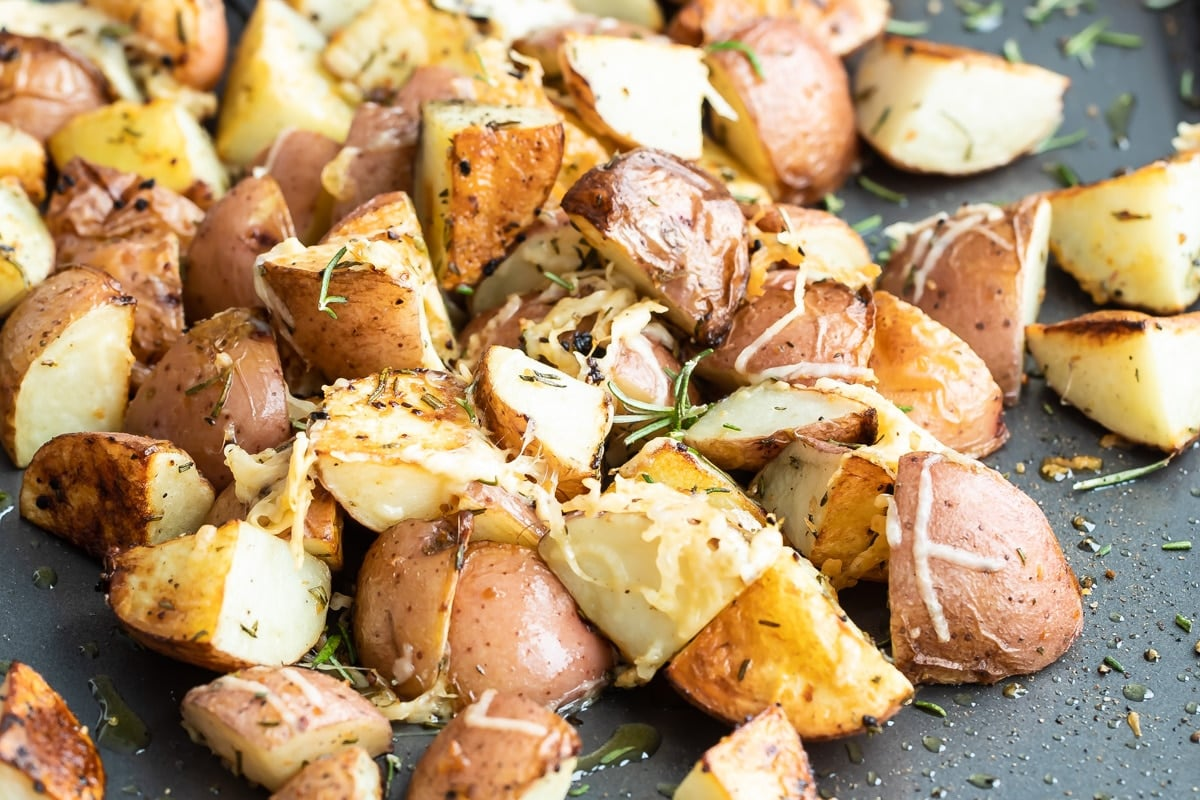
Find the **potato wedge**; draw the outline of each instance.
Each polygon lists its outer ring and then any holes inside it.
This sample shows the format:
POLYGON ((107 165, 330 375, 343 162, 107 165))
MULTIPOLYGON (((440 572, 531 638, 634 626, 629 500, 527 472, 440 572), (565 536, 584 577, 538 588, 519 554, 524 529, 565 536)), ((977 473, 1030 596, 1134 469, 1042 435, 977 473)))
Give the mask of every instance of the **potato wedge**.
POLYGON ((412 242, 403 254, 397 248, 378 242, 355 239, 305 248, 297 239, 289 239, 259 257, 255 273, 256 290, 273 316, 278 335, 289 343, 304 360, 329 381, 339 378, 358 378, 387 369, 441 369, 443 365, 434 347, 426 317, 422 280, 430 270, 410 267, 408 262, 424 260, 427 255, 412 242))
POLYGON ((886 533, 890 549, 888 586, 893 654, 897 667, 914 683, 994 683, 1012 675, 1035 672, 1057 660, 1080 634, 1083 622, 1078 580, 1067 563, 1054 532, 1038 504, 994 471, 975 461, 949 455, 918 452, 900 458, 894 496, 888 500, 886 533))
POLYGON ((0 121, 14 126, 43 144, 76 115, 103 107, 112 99, 110 85, 93 63, 80 53, 51 39, 38 36, 22 36, 8 26, 10 5, 5 4, 5 30, 0 31, 0 50, 5 56, 0 66, 0 121))
POLYGON ((215 498, 211 485, 200 473, 189 455, 169 442, 119 433, 80 432, 59 435, 38 449, 22 477, 19 506, 22 517, 76 545, 94 557, 101 558, 113 551, 140 545, 153 545, 198 530, 215 498))
POLYGON ((316 558, 303 554, 299 563, 286 542, 246 522, 234 521, 220 527, 204 526, 197 533, 172 539, 152 547, 134 547, 116 554, 109 562, 107 600, 128 635, 153 651, 215 671, 228 671, 256 665, 278 666, 295 662, 316 643, 323 630, 330 589, 330 570, 316 558), (263 604, 262 597, 272 597, 272 603, 263 604))
POLYGON ((380 771, 368 751, 357 744, 330 754, 320 756, 303 768, 271 795, 270 800, 322 800, 326 798, 352 798, 356 800, 382 800, 383 784, 380 771))
POLYGON ((155 0, 149 3, 142 0, 85 0, 86 5, 96 8, 133 29, 132 43, 143 59, 152 59, 169 66, 176 80, 195 89, 206 90, 215 88, 225 66, 228 46, 228 28, 223 0, 155 0))
POLYGON ((57 272, 33 290, 8 319, 0 333, 0 442, 16 467, 27 467, 39 447, 59 434, 80 431, 120 429, 128 401, 129 377, 135 359, 130 348, 134 323, 134 301, 103 273, 84 267, 57 272))
POLYGON ((630 665, 617 676, 617 685, 643 684, 725 606, 770 565, 781 550, 781 536, 774 524, 761 525, 749 515, 735 516, 709 503, 706 495, 681 492, 667 486, 618 476, 609 491, 581 495, 564 504, 565 524, 543 538, 538 548, 544 559, 575 598, 582 612, 616 645, 630 665))
POLYGON ((858 733, 893 716, 913 694, 913 687, 842 610, 831 588, 808 561, 791 550, 781 553, 761 577, 740 594, 673 658, 666 671, 667 678, 688 701, 732 725, 778 703, 803 740, 823 740, 858 733))
POLYGON ((326 388, 323 412, 308 425, 319 478, 349 514, 371 530, 382 531, 404 519, 427 519, 439 516, 444 508, 453 508, 473 481, 504 484, 510 478, 503 454, 473 422, 464 386, 453 375, 424 370, 387 373, 351 381, 341 380, 326 388))
POLYGON ((77 156, 90 162, 155 179, 176 192, 185 193, 200 183, 205 191, 218 198, 228 190, 229 179, 208 134, 182 104, 171 100, 160 99, 144 104, 122 101, 75 115, 48 140, 48 151, 60 169, 77 156))
POLYGON ((743 297, 749 273, 749 261, 744 242, 744 216, 723 183, 668 153, 638 148, 586 173, 565 195, 561 205, 592 246, 643 293, 667 306, 667 317, 702 345, 718 345, 732 326, 734 312, 743 297))
POLYGON ((903 301, 885 291, 875 293, 876 317, 874 349, 869 363, 878 380, 877 390, 898 407, 905 408, 910 417, 944 444, 970 456, 981 458, 995 451, 1007 441, 1009 435, 1003 419, 1003 394, 984 361, 959 337, 918 308, 903 301))
POLYGON ((1062 121, 1064 94, 1070 82, 1066 77, 1030 63, 1013 62, 994 54, 953 45, 887 35, 868 48, 853 77, 858 131, 885 159, 900 168, 915 172, 954 175, 976 174, 1006 164, 1031 151, 1057 130, 1062 121), (1006 97, 1004 105, 993 102, 996 97, 1006 97))
POLYGON ((208 747, 237 774, 274 792, 319 758, 353 747, 365 752, 369 758, 391 751, 391 726, 371 702, 338 679, 317 671, 288 666, 276 667, 261 666, 244 669, 191 689, 181 703, 183 723, 193 740, 208 747))
POLYGON ((758 18, 730 33, 729 38, 757 55, 753 64, 742 49, 710 48, 705 57, 713 87, 737 113, 733 119, 714 112, 710 117, 714 137, 738 156, 775 199, 808 205, 839 188, 856 164, 858 139, 853 129, 854 108, 844 65, 808 28, 794 19, 758 18))
POLYGON ((1200 370, 1195 369, 1200 358, 1200 311, 1171 317, 1151 317, 1136 311, 1098 311, 1051 325, 1034 324, 1028 327, 1029 349, 1048 383, 1066 403, 1076 407, 1086 416, 1126 438, 1170 452, 1180 451, 1200 435, 1200 370))
POLYGON ((333 196, 322 185, 322 174, 325 168, 337 155, 341 148, 339 142, 320 132, 298 128, 287 128, 279 133, 265 150, 258 154, 253 161, 254 166, 260 166, 277 181, 290 210, 298 238, 306 244, 314 244, 324 235, 332 223, 333 196))
POLYGON ((957 335, 985 361, 1003 392, 1006 405, 1016 404, 1022 383, 1024 362, 1024 327, 1036 321, 1042 300, 1051 225, 1051 206, 1043 197, 1034 196, 1006 208, 983 204, 961 206, 953 215, 939 214, 913 225, 888 228, 900 240, 880 281, 880 288, 916 306, 957 335))
POLYGON ((0 685, 0 717, 6 721, 0 733, 0 795, 9 800, 104 800, 105 773, 98 751, 90 738, 86 727, 80 724, 63 699, 33 668, 15 660, 8 668, 0 685))
MULTIPOLYGON (((542 25, 515 39, 512 43, 512 48, 519 53, 538 62, 542 66, 544 77, 548 80, 562 79, 562 66, 558 53, 568 38, 573 35, 602 35, 626 38, 641 38, 667 42, 666 37, 655 34, 656 28, 626 21, 603 9, 598 11, 586 10, 576 1, 575 7, 581 12, 559 23, 542 25)), ((610 0, 592 0, 592 6, 616 5, 610 0)), ((661 12, 653 1, 645 4, 653 7, 661 20, 661 12)))
POLYGON ((723 40, 733 29, 756 18, 769 17, 796 19, 807 29, 812 30, 829 49, 839 56, 847 55, 873 39, 883 31, 890 14, 890 4, 884 0, 690 0, 675 15, 667 29, 671 38, 686 44, 699 45, 723 40))
POLYGON ((522 232, 533 225, 554 184, 562 160, 564 137, 562 124, 551 110, 529 107, 482 105, 462 102, 430 102, 422 110, 421 153, 415 180, 415 202, 435 271, 444 290, 476 284, 508 255, 522 232))
POLYGON ((7 314, 36 286, 46 279, 55 266, 56 248, 54 241, 34 202, 14 177, 0 177, 0 318, 7 314))
POLYGON ((470 297, 470 307, 474 317, 506 305, 512 295, 520 295, 548 288, 552 280, 545 275, 549 273, 560 276, 583 269, 588 255, 592 250, 561 209, 543 212, 511 254, 477 285, 470 297))
POLYGON ((555 476, 559 498, 564 500, 583 492, 585 478, 599 480, 604 442, 612 426, 613 402, 606 389, 583 382, 552 367, 537 362, 518 350, 493 346, 486 351, 480 363, 474 387, 475 402, 485 424, 501 445, 514 453, 540 454, 549 472, 555 476))
POLYGON ((780 705, 771 705, 708 749, 676 789, 673 796, 678 800, 817 800, 816 783, 799 736, 780 705))
MULTIPOLYGON (((401 106, 386 106, 373 102, 366 102, 357 108, 345 141, 340 152, 321 169, 321 185, 332 196, 331 219, 336 222, 379 195, 392 192, 413 193, 413 175, 419 142, 420 112, 411 113, 401 106)), ((450 99, 456 96, 447 92, 447 96, 430 99, 450 99)))
POLYGON ((407 800, 441 800, 452 797, 485 797, 497 800, 527 800, 561 798, 567 794, 582 745, 579 735, 566 721, 530 700, 502 693, 488 692, 448 724, 437 736, 419 760, 410 782, 407 800))
POLYGON ((0 182, 7 178, 15 179, 32 202, 40 205, 46 196, 46 152, 41 142, 21 129, 7 122, 0 121, 0 182))
POLYGON ((638 39, 619 36, 570 34, 558 52, 565 87, 573 98, 577 112, 590 129, 610 137, 625 148, 648 147, 668 152, 682 159, 695 160, 703 154, 702 107, 706 94, 710 92, 702 51, 657 39, 638 39))
POLYGON ((217 150, 223 160, 237 166, 248 164, 286 129, 295 128, 323 134, 339 142, 344 139, 352 120, 352 109, 338 92, 335 81, 320 64, 320 55, 326 40, 309 20, 289 7, 283 0, 264 0, 257 4, 239 42, 233 64, 228 74, 225 97, 217 127, 217 150))
POLYGON ((1189 151, 1167 161, 1155 162, 1123 175, 1086 186, 1073 187, 1050 194, 1053 219, 1049 245, 1057 261, 1097 303, 1112 303, 1164 315, 1183 311, 1200 297, 1200 241, 1194 223, 1193 203, 1200 185, 1200 151, 1189 151))

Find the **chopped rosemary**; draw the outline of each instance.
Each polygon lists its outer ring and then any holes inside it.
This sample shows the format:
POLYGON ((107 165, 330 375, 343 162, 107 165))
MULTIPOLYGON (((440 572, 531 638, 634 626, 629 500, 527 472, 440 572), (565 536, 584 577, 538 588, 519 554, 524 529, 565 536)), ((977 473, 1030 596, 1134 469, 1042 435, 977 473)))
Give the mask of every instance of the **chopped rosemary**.
POLYGON ((976 33, 984 33, 994 31, 1002 24, 1004 12, 1004 3, 1000 0, 995 0, 987 5, 971 0, 956 0, 955 4, 964 15, 962 23, 965 30, 976 33))
POLYGON ((1192 541, 1187 540, 1169 542, 1162 545, 1162 550, 1167 551, 1190 551, 1192 548, 1192 541))
POLYGON ((1087 131, 1084 127, 1070 134, 1060 136, 1055 135, 1048 138, 1038 145, 1034 151, 1035 154, 1041 154, 1073 146, 1082 142, 1087 138, 1087 131))
POLYGON ((1186 633, 1190 633, 1192 628, 1192 620, 1180 614, 1176 614, 1174 619, 1175 625, 1181 629, 1186 633))
POLYGON ((1174 455, 1170 455, 1160 460, 1143 466, 1077 482, 1071 487, 1076 491, 1081 491, 1112 486, 1136 479, 1164 468, 1171 462, 1174 455))
POLYGON ((903 206, 907 204, 907 195, 888 188, 884 186, 864 175, 860 175, 857 180, 858 184, 864 189, 879 198, 883 200, 903 206))
POLYGON ((886 123, 891 113, 891 106, 887 106, 882 111, 870 130, 871 135, 877 134, 883 127, 886 123))
POLYGON ((1042 24, 1057 10, 1061 10, 1066 14, 1072 14, 1082 6, 1093 6, 1092 0, 1038 0, 1032 5, 1027 7, 1024 11, 1025 18, 1035 26, 1042 24))
POLYGON ((469 400, 465 398, 458 398, 455 402, 466 412, 472 424, 477 424, 477 417, 475 409, 469 400))
POLYGON ((887 33, 895 35, 914 37, 922 36, 928 33, 930 28, 929 22, 924 20, 917 20, 911 21, 895 19, 889 19, 885 28, 887 33))
POLYGON ((401 768, 403 763, 399 757, 392 753, 385 754, 386 768, 386 774, 383 795, 390 798, 390 792, 392 783, 396 775, 401 768))
POLYGON ((347 251, 347 246, 342 246, 330 260, 322 271, 322 279, 318 301, 318 310, 326 313, 335 320, 338 318, 336 312, 328 306, 332 304, 348 302, 346 297, 328 294, 331 277, 333 271, 347 251))
POLYGON ((1010 38, 1005 40, 1002 51, 1005 58, 1011 63, 1023 63, 1024 59, 1017 40, 1010 38))
POLYGON ((757 54, 751 47, 739 40, 725 40, 711 43, 705 48, 711 52, 733 50, 744 55, 759 80, 765 80, 765 74, 762 63, 757 54))
POLYGON ((1191 108, 1200 108, 1200 97, 1197 96, 1194 90, 1195 80, 1195 73, 1193 69, 1187 68, 1181 73, 1179 89, 1180 100, 1191 108))
POLYGON ((692 374, 699 361, 713 353, 711 348, 700 352, 683 364, 677 375, 667 371, 673 382, 674 403, 671 407, 648 403, 631 398, 612 382, 608 383, 609 390, 623 405, 634 413, 614 416, 614 424, 645 424, 625 437, 624 442, 628 445, 664 429, 671 438, 681 438, 683 434, 708 408, 708 404, 692 405, 688 391, 692 374))
MULTIPOLYGON (((1071 187, 1080 185, 1080 181, 1076 173, 1068 166, 1060 162, 1055 162, 1043 165, 1043 171, 1048 174, 1056 178, 1063 187, 1071 187)), ((1054 413, 1051 410, 1047 413, 1054 413)))
POLYGON ((473 295, 475 290, 471 285, 462 284, 455 287, 454 291, 459 294, 466 296, 473 295))
POLYGON ((918 700, 913 702, 913 707, 933 716, 941 718, 945 718, 947 714, 944 708, 937 704, 929 701, 918 700))
POLYGON ((1016 552, 1022 564, 1023 565, 1027 563, 1027 558, 1022 548, 1016 548, 1016 552))
POLYGON ((1105 112, 1105 119, 1112 134, 1113 145, 1121 149, 1127 149, 1130 143, 1129 138, 1129 128, 1135 104, 1135 97, 1132 93, 1124 92, 1117 97, 1105 112))
POLYGON ((1105 556, 1112 551, 1112 547, 1111 543, 1105 543, 1100 549, 1096 551, 1096 556, 1101 557, 1105 556))
POLYGON ((1105 45, 1129 49, 1140 48, 1144 42, 1139 35, 1108 30, 1110 18, 1104 17, 1088 25, 1078 33, 1064 40, 1062 44, 1064 55, 1077 58, 1086 69, 1094 66, 1094 52, 1097 45, 1105 45))
POLYGON ((740 427, 730 423, 723 423, 722 427, 729 430, 737 432, 741 432, 743 430, 740 427))
POLYGON ((838 214, 845 208, 845 202, 834 193, 828 193, 824 195, 823 201, 826 211, 833 214, 838 214))
POLYGON ((882 224, 883 220, 882 215, 876 214, 859 221, 851 225, 852 229, 857 233, 861 235, 877 228, 882 224))
POLYGON ((441 410, 445 408, 445 403, 430 393, 425 391, 420 398, 421 402, 436 411, 441 410))
POLYGON ((233 372, 232 368, 226 368, 223 372, 224 380, 221 393, 208 414, 205 419, 211 423, 214 423, 221 413, 228 400, 231 391, 233 379, 233 372))
POLYGON ((1110 655, 1106 655, 1103 660, 1103 663, 1112 669, 1123 674, 1127 672, 1126 668, 1115 658, 1110 655))
POLYGON ((555 273, 544 270, 543 274, 549 281, 559 286, 569 292, 574 292, 576 288, 575 284, 555 273))

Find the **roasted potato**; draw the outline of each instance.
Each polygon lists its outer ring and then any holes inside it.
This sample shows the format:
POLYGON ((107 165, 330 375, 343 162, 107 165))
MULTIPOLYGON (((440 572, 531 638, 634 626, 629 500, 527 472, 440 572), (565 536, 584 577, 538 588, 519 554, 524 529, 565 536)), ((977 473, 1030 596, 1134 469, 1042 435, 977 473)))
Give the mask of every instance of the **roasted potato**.
POLYGON ((1200 370, 1196 369, 1200 355, 1200 311, 1171 317, 1151 317, 1136 311, 1098 311, 1051 325, 1034 324, 1028 328, 1028 345, 1041 373, 1065 403, 1076 407, 1086 416, 1130 440, 1172 452, 1181 451, 1200 435, 1200 370))
POLYGON ((478 367, 473 396, 484 423, 502 445, 512 452, 539 455, 555 481, 559 498, 566 499, 584 491, 584 479, 599 480, 604 442, 612 425, 613 403, 608 392, 534 360, 517 350, 494 346, 486 350, 478 367))
POLYGON ((131 351, 135 301, 104 274, 86 267, 59 271, 35 288, 9 317, 0 333, 0 442, 15 466, 22 468, 29 464, 38 448, 57 435, 76 431, 119 430, 125 414, 134 357, 131 351))
POLYGON ((499 106, 447 101, 427 103, 422 109, 421 150, 415 181, 415 203, 435 271, 442 287, 448 290, 474 285, 508 255, 522 232, 531 227, 552 189, 562 161, 564 137, 562 124, 551 110, 531 107, 499 106))
POLYGON ((472 541, 490 541, 536 548, 539 541, 548 531, 548 525, 538 516, 536 500, 528 494, 477 481, 468 485, 458 503, 457 510, 472 514, 474 520, 472 541))
MULTIPOLYGON (((812 279, 823 278, 835 278, 846 282, 856 273, 861 274, 862 285, 873 283, 878 274, 870 269, 873 259, 862 237, 851 225, 835 215, 825 211, 781 203, 762 207, 751 223, 760 231, 774 235, 776 243, 783 236, 783 244, 800 249, 803 254, 802 265, 806 275, 812 279)), ((766 237, 754 237, 769 245, 771 240, 766 237)))
POLYGON ((729 38, 757 55, 753 63, 742 49, 711 49, 705 56, 713 86, 737 113, 732 119, 715 112, 711 117, 713 136, 738 156, 775 199, 807 205, 838 189, 855 165, 858 139, 853 128, 854 110, 847 74, 840 60, 802 23, 792 19, 758 18, 730 33, 729 38))
POLYGON ((187 318, 194 323, 232 307, 251 308, 263 305, 254 288, 254 264, 258 256, 296 234, 288 204, 277 181, 268 174, 261 176, 249 175, 237 183, 228 194, 211 207, 198 227, 187 254, 188 268, 183 276, 183 305, 187 318))
POLYGON ((46 153, 41 142, 21 129, 0 120, 0 182, 11 179, 17 182, 32 202, 40 205, 46 196, 46 153))
POLYGON ((35 204, 14 177, 0 177, 0 318, 11 311, 33 288, 45 280, 55 266, 56 254, 55 243, 35 204))
POLYGON ((817 800, 816 784, 799 736, 780 705, 771 705, 708 749, 676 789, 673 796, 678 800, 817 800))
POLYGON ((356 800, 382 800, 383 784, 379 770, 368 751, 359 745, 354 745, 330 754, 321 756, 310 762, 271 795, 270 800, 336 800, 340 798, 352 798, 356 800))
POLYGON ((286 0, 288 5, 314 24, 326 37, 330 36, 350 22, 370 4, 370 0, 286 0))
POLYGON ((543 212, 511 254, 477 285, 469 298, 472 315, 471 326, 482 314, 507 305, 513 295, 521 295, 542 290, 550 285, 552 279, 547 277, 548 273, 560 276, 583 269, 587 258, 592 251, 580 233, 571 225, 567 216, 561 209, 543 212))
MULTIPOLYGON (((233 64, 228 73, 224 100, 217 127, 217 149, 222 159, 236 166, 245 166, 289 127, 324 134, 339 143, 345 138, 353 115, 351 107, 338 92, 336 83, 320 64, 320 55, 326 39, 312 23, 281 0, 263 0, 257 4, 238 44, 233 64)), ((292 208, 299 224, 300 215, 292 208)))
MULTIPOLYGON (((582 9, 578 1, 574 5, 582 12, 560 23, 542 25, 512 41, 513 49, 525 56, 538 61, 542 68, 544 79, 555 80, 562 78, 562 66, 559 55, 561 48, 571 35, 600 35, 614 37, 668 41, 665 37, 658 35, 652 27, 624 20, 603 9, 596 13, 582 9)), ((612 5, 606 0, 593 0, 593 6, 612 5)), ((653 6, 661 19, 661 15, 655 3, 649 1, 648 6, 653 6)))
POLYGON ((1032 150, 1057 130, 1062 121, 1064 94, 1070 82, 1067 77, 1027 62, 1012 62, 999 55, 953 45, 887 35, 867 49, 854 75, 854 92, 858 132, 890 163, 908 171, 949 175, 973 174, 1002 166, 1032 150), (999 96, 1007 99, 1002 105, 993 101, 999 96))
POLYGON ((770 567, 711 621, 673 658, 666 671, 667 678, 686 699, 719 719, 735 724, 778 703, 803 740, 821 740, 858 733, 893 716, 912 695, 913 687, 842 610, 832 589, 809 562, 793 551, 780 552, 770 567))
POLYGON ((0 795, 9 800, 104 800, 105 773, 98 751, 89 736, 87 727, 80 724, 63 699, 33 668, 15 660, 8 667, 0 687, 0 716, 5 722, 0 732, 0 795))
POLYGON ((246 522, 234 521, 220 527, 204 526, 195 534, 172 539, 151 547, 132 547, 110 558, 107 573, 107 600, 125 631, 144 647, 190 664, 221 672, 257 665, 277 666, 294 663, 317 642, 323 630, 330 589, 330 570, 319 560, 302 552, 297 560, 288 543, 246 522))
POLYGON ((333 197, 322 185, 322 174, 325 166, 335 158, 340 150, 339 142, 322 133, 298 128, 289 128, 280 132, 270 145, 254 159, 254 165, 262 167, 278 183, 287 202, 298 238, 306 244, 314 244, 326 233, 332 222, 333 197))
POLYGON ((566 796, 582 745, 578 734, 566 721, 530 700, 514 695, 489 691, 462 712, 441 731, 421 757, 412 776, 407 796, 408 800, 442 800, 446 798, 475 797, 497 800, 551 800, 566 796))
POLYGON ((248 309, 229 309, 193 327, 167 350, 134 395, 125 417, 125 431, 171 441, 191 454, 200 470, 218 492, 231 482, 232 476, 224 461, 223 448, 230 440, 251 453, 281 444, 293 431, 287 409, 287 394, 275 344, 265 320, 248 309))
POLYGON ((1195 227, 1188 221, 1194 218, 1193 204, 1200 184, 1200 150, 1194 150, 1091 185, 1073 187, 1049 194, 1053 220, 1050 233, 1050 248, 1058 262, 1096 302, 1138 308, 1157 314, 1172 314, 1185 310, 1200 297, 1200 267, 1196 266, 1200 245, 1195 227))
MULTIPOLYGON (((413 194, 413 173, 417 155, 421 112, 411 113, 404 108, 367 102, 356 109, 346 140, 338 154, 322 168, 321 184, 332 197, 331 220, 339 220, 379 195, 399 190, 409 195, 413 194)), ((448 94, 436 99, 448 99, 454 95, 448 94)))
POLYGON ((1063 655, 1082 630, 1082 607, 1078 582, 1065 559, 1054 532, 1038 504, 987 467, 970 459, 917 451, 900 458, 893 498, 888 499, 886 532, 890 550, 888 581, 892 648, 896 666, 914 683, 993 683, 1010 676, 1038 671, 1063 655))
POLYGON ((135 45, 147 57, 169 64, 175 78, 185 85, 203 90, 215 88, 225 66, 228 43, 228 30, 223 0, 100 0, 85 0, 85 4, 98 9, 133 28, 135 45))
POLYGON ((630 666, 617 676, 618 685, 643 684, 723 608, 774 561, 781 549, 781 535, 773 524, 762 525, 750 515, 732 513, 708 502, 706 495, 682 492, 664 485, 618 476, 608 491, 583 494, 564 504, 565 522, 541 539, 539 552, 577 601, 583 613, 617 646, 630 666))
POLYGON ((744 239, 744 219, 737 203, 719 180, 675 157, 660 151, 638 148, 586 173, 565 195, 561 205, 592 246, 643 293, 666 304, 668 318, 703 345, 713 346, 723 341, 732 324, 734 312, 743 297, 750 269, 744 239))
POLYGON ((112 551, 139 545, 152 545, 198 530, 213 503, 214 491, 187 453, 168 442, 120 433, 79 432, 59 435, 39 448, 22 477, 19 506, 22 517, 76 545, 94 557, 102 558, 112 551))
POLYGON ((77 115, 103 107, 113 99, 108 82, 93 63, 76 51, 49 39, 21 35, 5 30, 0 32, 0 107, 0 121, 13 125, 43 143, 77 115))
POLYGON ((360 749, 372 757, 391 751, 391 726, 371 702, 338 679, 315 671, 288 666, 274 667, 259 666, 241 670, 189 690, 181 705, 184 726, 194 740, 208 747, 237 774, 274 792, 280 788, 318 758, 350 748, 360 749))
POLYGON ((580 12, 618 20, 646 29, 659 30, 663 27, 664 20, 662 8, 652 0, 573 0, 574 5, 580 12))
POLYGON ((1023 378, 1025 326, 1035 322, 1042 302, 1051 222, 1050 204, 1042 197, 1035 196, 1005 208, 984 204, 962 206, 952 215, 938 214, 913 226, 902 225, 888 229, 899 240, 880 281, 880 288, 918 307, 961 338, 985 361, 1003 392, 1006 405, 1017 402, 1023 378))
POLYGON ((876 309, 874 346, 869 365, 878 380, 877 390, 898 407, 905 408, 910 417, 944 444, 970 456, 981 458, 995 451, 1007 441, 1009 435, 1003 419, 1003 394, 984 361, 960 338, 917 307, 882 291, 874 295, 876 309))
POLYGON ((794 19, 813 32, 833 52, 839 56, 847 55, 882 32, 889 18, 890 4, 885 0, 690 0, 675 15, 668 28, 668 34, 677 41, 695 45, 725 41, 732 30, 756 18, 768 17, 794 19))

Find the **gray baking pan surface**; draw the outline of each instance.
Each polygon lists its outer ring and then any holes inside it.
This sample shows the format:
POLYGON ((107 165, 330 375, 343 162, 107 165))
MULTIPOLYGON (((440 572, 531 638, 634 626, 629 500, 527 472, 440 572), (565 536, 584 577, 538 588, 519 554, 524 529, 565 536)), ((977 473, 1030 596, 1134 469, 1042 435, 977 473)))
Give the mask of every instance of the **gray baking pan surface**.
MULTIPOLYGON (((1148 464, 1160 456, 1147 450, 1104 450, 1099 443, 1103 433, 1031 376, 1021 404, 1007 414, 1013 440, 987 461, 1042 504, 1077 575, 1093 586, 1085 601, 1085 632, 1064 658, 1043 672, 992 686, 922 688, 917 697, 943 707, 945 719, 906 707, 877 734, 809 746, 823 797, 1049 798, 1200 797, 1200 667, 1200 458, 1190 449, 1160 471, 1123 486, 1082 493, 1038 475, 1046 456, 1100 455, 1106 472, 1148 464), (1163 551, 1164 542, 1196 540, 1192 551, 1163 551), (1127 722, 1132 710, 1140 716, 1140 737, 1127 722), (1197 622, 1189 634, 1176 617, 1197 622), (1126 670, 1104 668, 1106 656, 1126 670)), ((988 3, 895 2, 896 19, 931 23, 926 37, 995 52, 1014 39, 1025 59, 1071 76, 1062 134, 1086 129, 1086 141, 980 177, 955 181, 905 176, 867 159, 866 174, 908 196, 904 207, 883 201, 850 185, 842 193, 845 219, 914 220, 970 200, 1004 202, 1057 185, 1045 166, 1064 163, 1087 182, 1167 154, 1176 120, 1200 118, 1180 97, 1181 74, 1200 67, 1196 31, 1200 8, 1190 0, 1152 11, 1136 0, 1096 0, 1073 16, 1058 12, 1038 27, 1025 20, 1026 2, 1004 3, 1000 27, 980 33, 967 27, 989 27, 988 3), (1140 47, 1096 46, 1090 70, 1063 53, 1062 42, 1105 16, 1111 30, 1141 36, 1140 47), (1125 91, 1135 95, 1127 148, 1116 147, 1103 112, 1125 91)), ((121 634, 98 589, 100 567, 80 553, 25 523, 12 511, 0 519, 0 659, 22 659, 40 670, 93 732, 102 727, 99 697, 106 679, 148 728, 150 742, 143 747, 118 737, 102 742, 110 798, 264 798, 267 794, 230 775, 207 751, 191 743, 178 723, 181 695, 213 676, 140 649, 121 634)), ((663 739, 653 757, 580 778, 573 791, 586 798, 650 798, 668 795, 701 753, 728 730, 680 701, 668 686, 657 682, 639 691, 612 691, 577 719, 586 751, 598 746, 623 722, 649 723, 663 739)), ((1059 321, 1092 308, 1071 280, 1052 267, 1042 321, 1059 321)), ((845 592, 842 599, 863 627, 882 641, 887 629, 883 592, 870 588, 845 592)), ((419 729, 398 729, 394 747, 402 763, 389 797, 402 798, 412 766, 432 735, 419 729)), ((0 479, 9 506, 19 489, 20 475, 5 462, 0 479)), ((884 244, 876 232, 867 237, 880 250, 884 244)))

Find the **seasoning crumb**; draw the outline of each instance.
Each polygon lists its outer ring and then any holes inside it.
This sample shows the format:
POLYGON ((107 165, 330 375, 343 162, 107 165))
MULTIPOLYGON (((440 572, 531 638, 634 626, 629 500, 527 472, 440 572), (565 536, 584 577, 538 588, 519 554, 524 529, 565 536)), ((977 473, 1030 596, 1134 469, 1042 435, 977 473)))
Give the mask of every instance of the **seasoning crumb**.
POLYGON ((1200 731, 1194 731, 1190 737, 1190 741, 1194 743, 1200 743, 1200 731))
POLYGON ((1145 660, 1149 662, 1155 662, 1159 661, 1161 656, 1157 650, 1153 648, 1148 648, 1144 653, 1145 660))
POLYGON ((1105 578, 1109 580, 1115 579, 1116 575, 1115 571, 1111 569, 1107 569, 1104 574, 1105 578))
POLYGON ((1016 474, 1021 475, 1025 474, 1026 470, 1026 466, 1024 462, 1017 462, 1014 469, 1015 469, 1016 474))
POLYGON ((1126 719, 1129 726, 1135 737, 1141 738, 1142 734, 1140 722, 1140 716, 1138 712, 1134 711, 1130 711, 1127 715, 1126 719))

